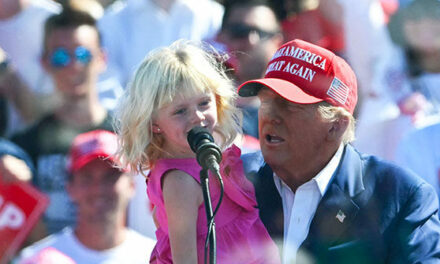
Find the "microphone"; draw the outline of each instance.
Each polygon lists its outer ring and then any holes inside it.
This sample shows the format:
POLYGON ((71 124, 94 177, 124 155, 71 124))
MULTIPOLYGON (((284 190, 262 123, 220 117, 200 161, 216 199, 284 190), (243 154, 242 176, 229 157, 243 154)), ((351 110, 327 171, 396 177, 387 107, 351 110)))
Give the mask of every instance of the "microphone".
POLYGON ((207 129, 202 127, 194 127, 188 132, 187 140, 191 148, 196 154, 197 160, 203 169, 208 169, 215 173, 219 173, 219 164, 221 160, 222 156, 220 148, 214 143, 214 139, 207 129))

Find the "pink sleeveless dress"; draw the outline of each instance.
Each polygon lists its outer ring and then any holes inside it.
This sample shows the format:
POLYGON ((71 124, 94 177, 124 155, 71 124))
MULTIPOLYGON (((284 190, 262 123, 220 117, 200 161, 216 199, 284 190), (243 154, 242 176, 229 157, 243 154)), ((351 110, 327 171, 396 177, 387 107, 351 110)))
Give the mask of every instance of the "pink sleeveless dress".
MULTIPOLYGON (((217 253, 216 259, 218 264, 229 264, 233 263, 248 264, 276 264, 281 263, 277 247, 270 237, 259 217, 253 185, 245 178, 240 155, 240 148, 233 146, 224 151, 220 167, 220 171, 224 184, 224 196, 218 212, 215 217, 217 253)), ((161 186, 161 178, 167 171, 177 169, 185 172, 193 177, 200 184, 200 167, 195 158, 188 159, 160 159, 150 172, 147 184, 147 193, 151 202, 156 206, 156 217, 160 227, 156 230, 157 243, 151 255, 150 263, 160 264, 167 263, 173 263, 169 239, 167 219, 161 186)), ((204 245, 207 233, 207 224, 205 208, 203 202, 198 209, 197 230, 197 236, 198 264, 204 264, 204 245)), ((220 188, 217 180, 210 176, 210 192, 213 211, 218 202, 220 194, 220 188)))

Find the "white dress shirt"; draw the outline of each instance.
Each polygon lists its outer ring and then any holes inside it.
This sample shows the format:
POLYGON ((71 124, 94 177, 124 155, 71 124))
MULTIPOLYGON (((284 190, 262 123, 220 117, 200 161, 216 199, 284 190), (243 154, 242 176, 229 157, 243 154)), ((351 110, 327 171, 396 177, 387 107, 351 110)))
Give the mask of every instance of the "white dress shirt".
POLYGON ((344 146, 342 143, 328 164, 313 178, 299 187, 295 193, 274 173, 274 181, 282 199, 284 218, 284 237, 282 257, 283 264, 290 264, 295 263, 298 250, 300 246, 304 241, 308 234, 311 222, 316 211, 318 205, 325 192, 330 181, 338 166, 342 156, 344 146))

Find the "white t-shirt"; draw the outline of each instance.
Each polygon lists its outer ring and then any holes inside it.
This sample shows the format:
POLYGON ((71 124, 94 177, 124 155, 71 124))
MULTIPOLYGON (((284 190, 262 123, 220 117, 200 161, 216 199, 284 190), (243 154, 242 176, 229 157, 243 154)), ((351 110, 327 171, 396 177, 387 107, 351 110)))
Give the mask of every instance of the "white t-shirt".
POLYGON ((148 263, 152 250, 154 247, 156 242, 153 240, 145 237, 134 231, 129 229, 125 241, 120 245, 114 248, 102 251, 98 251, 87 248, 78 241, 71 228, 67 227, 60 232, 49 236, 46 238, 22 250, 22 251, 16 263, 18 263, 34 256, 43 250, 50 247, 55 249, 69 257, 78 264, 143 264, 148 263))

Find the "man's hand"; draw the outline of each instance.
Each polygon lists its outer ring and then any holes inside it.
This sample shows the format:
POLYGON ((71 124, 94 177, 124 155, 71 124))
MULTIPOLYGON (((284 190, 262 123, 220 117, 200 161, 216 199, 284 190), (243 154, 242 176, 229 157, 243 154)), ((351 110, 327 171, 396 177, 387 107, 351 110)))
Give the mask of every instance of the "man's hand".
POLYGON ((425 109, 431 104, 429 102, 424 95, 418 92, 415 92, 410 95, 406 97, 398 103, 399 108, 402 114, 404 115, 408 115, 412 117, 413 122, 416 122, 418 119, 423 117, 425 109))
POLYGON ((0 157, 0 182, 8 184, 16 182, 27 182, 31 180, 32 174, 30 169, 24 161, 13 156, 9 155, 4 155, 0 157))

